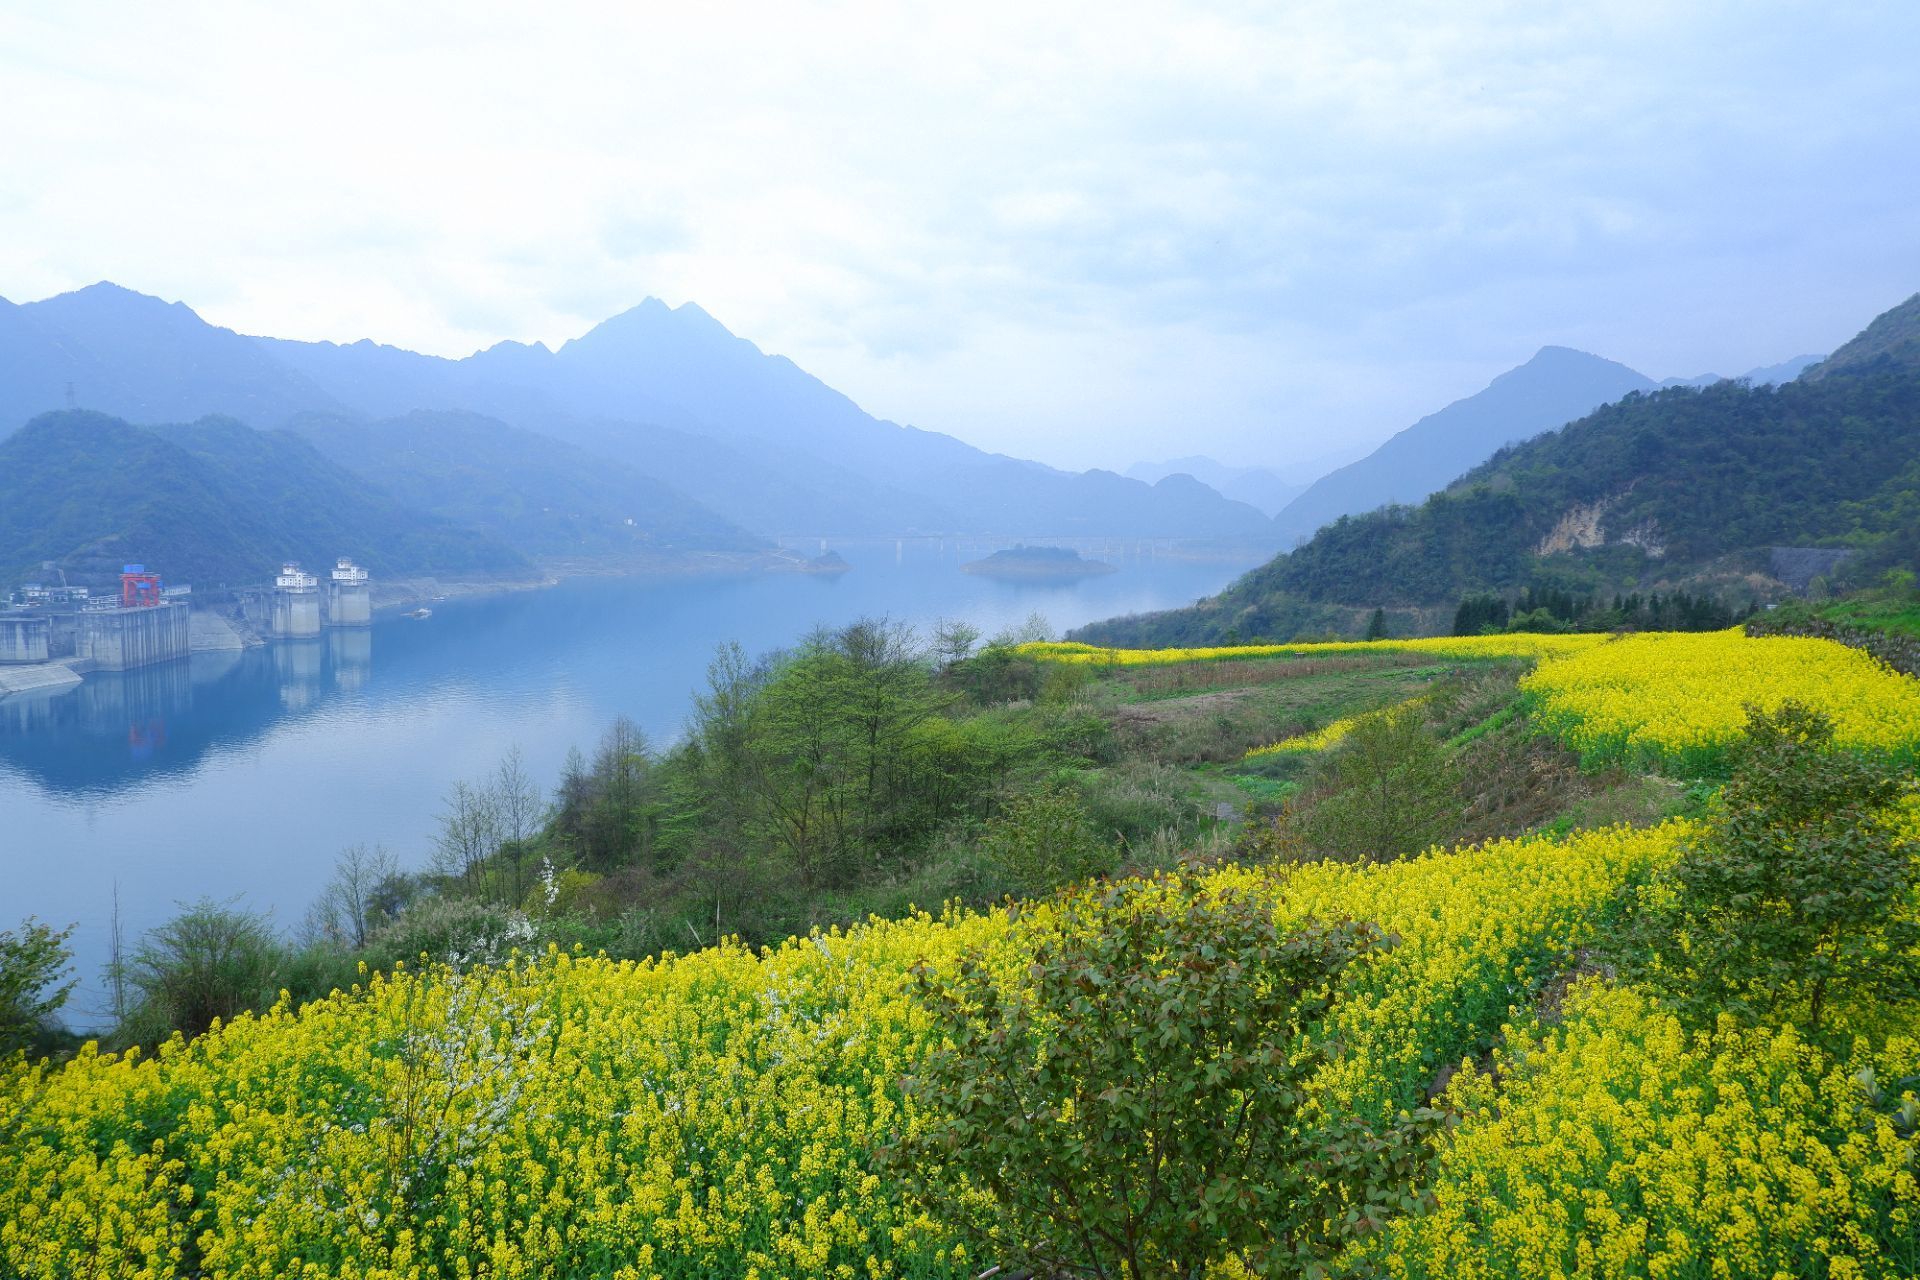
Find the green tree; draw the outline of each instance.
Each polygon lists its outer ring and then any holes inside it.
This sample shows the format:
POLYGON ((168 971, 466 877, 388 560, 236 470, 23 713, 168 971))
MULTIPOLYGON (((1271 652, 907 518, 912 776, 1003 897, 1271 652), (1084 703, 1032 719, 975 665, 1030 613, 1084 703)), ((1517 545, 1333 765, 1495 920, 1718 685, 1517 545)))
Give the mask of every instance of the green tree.
POLYGON ((1311 853, 1347 859, 1386 859, 1417 853, 1447 838, 1458 819, 1458 772, 1443 745, 1429 729, 1419 707, 1399 707, 1364 717, 1319 764, 1309 788, 1293 812, 1301 842, 1311 853))
MULTIPOLYGON (((881 864, 912 845, 934 816, 919 798, 927 770, 925 730, 953 701, 936 683, 930 663, 909 629, 882 621, 861 620, 837 632, 820 632, 753 686, 735 717, 743 729, 732 746, 716 740, 711 753, 736 778, 746 838, 778 854, 808 888, 838 883, 860 864, 881 864)), ((735 721, 719 719, 716 702, 715 732, 735 721)))
POLYGON ((1354 1122, 1317 1119, 1306 1101, 1308 1081, 1337 1050, 1324 1033, 1344 969, 1383 941, 1370 926, 1341 921, 1281 927, 1270 898, 1237 893, 1196 893, 1164 879, 1082 890, 1062 899, 1035 928, 1030 964, 1008 967, 968 958, 950 976, 922 967, 916 991, 935 1021, 935 1046, 907 1087, 926 1121, 887 1153, 888 1161, 945 1222, 969 1223, 972 1206, 956 1194, 962 1185, 989 1196, 994 1212, 972 1226, 1004 1263, 1044 1274, 1151 1280, 1198 1277, 1231 1257, 1265 1276, 1308 1275, 1404 1203, 1410 1165, 1418 1150, 1417 1124, 1378 1134, 1354 1122))
POLYGON ((1014 799, 988 822, 980 843, 983 854, 1001 875, 1028 892, 1042 893, 1110 868, 1114 853, 1102 844, 1078 798, 1060 790, 1046 789, 1014 799))
POLYGON ((243 1012, 268 1006, 277 997, 288 956, 265 917, 204 898, 146 935, 127 964, 126 979, 138 996, 123 1033, 142 1043, 156 1042, 175 1029, 193 1037, 205 1031, 216 1019, 227 1021, 243 1012))
POLYGON ((0 1057, 36 1047, 73 988, 73 981, 60 981, 70 968, 71 954, 67 944, 72 928, 57 930, 28 918, 15 930, 0 931, 0 1057))
POLYGON ((1368 642, 1381 640, 1387 637, 1387 625, 1383 608, 1377 607, 1371 615, 1364 638, 1368 642))
POLYGON ((785 860, 803 884, 812 888, 837 881, 853 859, 862 775, 860 741, 846 709, 845 661, 825 646, 812 645, 784 664, 755 700, 742 778, 752 805, 751 822, 755 835, 785 860))
POLYGON ((1910 772, 1882 759, 1833 749, 1831 722, 1819 713, 1790 702, 1771 714, 1749 707, 1745 741, 1736 753, 1733 773, 1703 834, 1689 843, 1662 889, 1649 897, 1665 904, 1643 913, 1626 956, 1628 967, 1705 1025, 1723 1008, 1756 1020, 1800 1018, 1818 1032, 1837 998, 1855 994, 1896 1002, 1920 999, 1920 918, 1915 908, 1920 848, 1898 810, 1898 802, 1915 791, 1910 772))

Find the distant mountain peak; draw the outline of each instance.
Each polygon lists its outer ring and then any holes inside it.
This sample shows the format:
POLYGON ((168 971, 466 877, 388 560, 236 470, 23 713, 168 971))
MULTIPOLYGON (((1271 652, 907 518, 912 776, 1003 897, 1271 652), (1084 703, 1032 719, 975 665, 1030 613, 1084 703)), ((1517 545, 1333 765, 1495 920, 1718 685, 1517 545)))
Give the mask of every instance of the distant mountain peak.
POLYGON ((695 303, 689 302, 673 308, 657 297, 649 296, 636 305, 596 324, 585 333, 562 344, 558 352, 608 350, 635 344, 646 345, 706 344, 716 348, 749 347, 758 352, 756 346, 732 333, 725 325, 695 303))
POLYGON ((551 355, 552 351, 543 341, 523 342, 512 339, 503 339, 484 349, 480 354, 487 355, 534 354, 551 355))
POLYGON ((1390 503, 1417 503, 1489 457, 1501 447, 1553 430, 1633 391, 1653 390, 1655 383, 1623 364, 1567 346, 1547 345, 1525 363, 1496 376, 1483 390, 1454 402, 1397 433, 1369 455, 1321 477, 1279 512, 1275 524, 1284 540, 1299 539, 1343 515, 1357 515, 1390 503))
POLYGON ((104 279, 74 290, 67 291, 67 295, 92 296, 114 296, 160 302, 165 302, 156 296, 147 294, 104 279))
POLYGON ((198 316, 186 303, 179 301, 169 302, 163 298, 105 280, 101 280, 86 286, 51 296, 38 305, 82 302, 94 306, 105 306, 123 310, 140 309, 198 316))
MULTIPOLYGON (((462 410, 560 439, 685 491, 695 501, 760 533, 990 532, 994 534, 1243 537, 1270 544, 1271 478, 1257 494, 1261 510, 1223 497, 1202 476, 1154 489, 1109 472, 1078 475, 983 452, 949 436, 877 418, 787 357, 767 353, 692 301, 673 306, 652 295, 555 348, 503 341, 461 359, 430 356, 375 342, 315 342, 244 336, 203 320, 189 309, 104 282, 85 291, 0 312, 0 432, 62 402, 83 404, 135 422, 184 422, 216 410, 265 429, 300 419, 341 435, 356 418, 390 422, 417 410, 462 410)), ((553 481, 554 510, 575 512, 564 476, 553 481)), ((566 530, 548 524, 539 536, 566 539, 566 530)))
POLYGON ((1526 370, 1546 370, 1585 369, 1632 372, 1629 367, 1605 357, 1583 350, 1562 345, 1549 344, 1541 347, 1528 361, 1502 377, 1526 370))

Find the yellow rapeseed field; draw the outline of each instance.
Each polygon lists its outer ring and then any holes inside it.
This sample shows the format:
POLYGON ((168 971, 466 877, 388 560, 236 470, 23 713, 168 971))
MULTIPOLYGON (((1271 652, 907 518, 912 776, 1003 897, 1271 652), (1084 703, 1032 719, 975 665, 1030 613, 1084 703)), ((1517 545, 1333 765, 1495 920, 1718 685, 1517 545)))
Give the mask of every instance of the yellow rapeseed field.
POLYGON ((1247 751, 1244 758, 1255 759, 1263 756, 1312 753, 1324 750, 1341 742, 1361 724, 1376 717, 1392 715, 1425 702, 1427 697, 1421 696, 1388 707, 1337 719, 1318 730, 1288 738, 1247 751))
MULTIPOLYGON (((147 1058, 86 1051, 66 1065, 0 1063, 0 1276, 30 1280, 100 1277, 606 1277, 611 1279, 965 1277, 990 1266, 877 1174, 876 1149, 920 1123, 901 1091, 931 1032, 908 990, 915 964, 951 965, 969 951, 1015 967, 1044 902, 1012 912, 926 914, 818 934, 758 952, 735 944, 639 964, 555 953, 496 967, 378 974, 322 1003, 245 1018, 147 1058)), ((1231 868, 1158 881, 1162 893, 1267 893, 1279 917, 1371 920, 1394 942, 1346 974, 1332 1030, 1344 1052, 1316 1077, 1312 1106, 1382 1119, 1421 1103, 1446 1067, 1499 1041, 1498 1076, 1463 1072, 1449 1093, 1462 1121, 1438 1142, 1434 1210, 1394 1224, 1367 1247, 1373 1269, 1404 1277, 1890 1277, 1920 1273, 1919 1044, 1902 1034, 1860 1040, 1839 1066, 1786 1029, 1689 1034, 1641 994, 1587 979, 1542 1019, 1533 998, 1612 922, 1627 889, 1671 863, 1692 827, 1675 823, 1505 841, 1388 864, 1231 868)), ((1842 745, 1910 754, 1920 739, 1920 694, 1861 655, 1820 640, 1759 640, 1731 634, 1386 642, 1439 657, 1543 658, 1524 686, 1536 718, 1587 754, 1708 765, 1739 725, 1741 703, 1803 699, 1834 717, 1842 745)), ((1247 648, 1115 659, 1110 651, 1053 646, 1037 651, 1066 662, 1172 661, 1248 655, 1247 648)), ((1379 646, 1261 646, 1278 655, 1379 646)))
POLYGON ((1712 771, 1741 731, 1747 703, 1772 711, 1789 698, 1819 709, 1834 720, 1836 745, 1912 758, 1920 748, 1920 684, 1886 668, 1864 652, 1828 640, 1796 637, 1751 637, 1733 630, 1715 633, 1653 633, 1629 635, 1586 651, 1545 661, 1520 682, 1537 724, 1561 737, 1586 759, 1712 771))
POLYGON ((1789 1029, 1740 1029, 1729 1018, 1713 1033, 1691 1033, 1637 992, 1591 981, 1570 993, 1563 1025, 1541 1032, 1514 1031, 1496 1060, 1503 1079, 1462 1075, 1452 1100, 1467 1114, 1441 1155, 1435 1212, 1396 1225, 1384 1250, 1391 1274, 1411 1280, 1500 1280, 1517 1276, 1718 1280, 1722 1277, 1820 1277, 1884 1280, 1920 1275, 1920 1204, 1912 1086, 1896 1083, 1920 1070, 1920 1043, 1896 1036, 1875 1050, 1862 1038, 1847 1062, 1836 1064, 1789 1029), (1869 1084, 1882 1094, 1879 1106, 1869 1105, 1869 1084))
MULTIPOLYGON (((999 913, 878 922, 754 952, 733 945, 641 965, 556 955, 494 969, 395 974, 306 1009, 247 1018, 145 1061, 88 1053, 62 1068, 13 1066, 0 1084, 0 1274, 17 1277, 206 1275, 210 1277, 651 1276, 965 1276, 984 1268, 873 1173, 873 1148, 915 1123, 898 1090, 927 1033, 905 984, 915 961, 945 962, 974 947, 1011 957, 1021 926, 999 913)), ((1321 865, 1277 873, 1240 869, 1169 885, 1167 892, 1206 892, 1229 883, 1271 891, 1278 913, 1368 918, 1400 941, 1351 976, 1337 1019, 1347 1053, 1320 1082, 1324 1105, 1383 1115, 1414 1103, 1440 1067, 1487 1038, 1563 955, 1590 938, 1625 880, 1671 857, 1679 827, 1510 842, 1375 867, 1321 865)))
MULTIPOLYGON (((1642 633, 1619 636, 1522 634, 1330 643, 1143 650, 1107 649, 1064 641, 1023 645, 1020 650, 1043 660, 1120 667, 1229 659, 1304 657, 1403 652, 1456 661, 1523 659, 1538 663, 1520 684, 1538 726, 1560 737, 1590 762, 1624 762, 1710 772, 1722 766, 1725 749, 1740 734, 1748 702, 1772 711, 1789 698, 1819 708, 1835 720, 1837 745, 1920 759, 1920 686, 1859 650, 1829 640, 1804 637, 1751 637, 1738 629, 1712 633, 1642 633)), ((1317 750, 1339 741, 1359 718, 1353 716, 1311 735, 1270 745, 1253 752, 1317 750)))

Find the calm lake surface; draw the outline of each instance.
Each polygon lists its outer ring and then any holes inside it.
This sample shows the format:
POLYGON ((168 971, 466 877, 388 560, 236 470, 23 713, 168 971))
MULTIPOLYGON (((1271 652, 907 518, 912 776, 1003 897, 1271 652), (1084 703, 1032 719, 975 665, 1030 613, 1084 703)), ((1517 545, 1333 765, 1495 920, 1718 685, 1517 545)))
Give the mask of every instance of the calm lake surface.
POLYGON ((533 777, 550 787, 570 746, 589 750, 615 715, 631 716, 658 745, 677 737, 716 644, 735 639, 755 654, 791 644, 815 626, 883 615, 921 627, 940 617, 966 618, 989 634, 1039 612, 1060 630, 1114 614, 1182 605, 1218 590, 1248 565, 1195 563, 1144 549, 1100 551, 1122 571, 1063 585, 1009 584, 959 573, 992 546, 911 542, 832 544, 854 567, 837 578, 783 575, 663 581, 583 579, 545 590, 437 603, 429 620, 383 619, 369 630, 193 658, 136 672, 95 675, 65 694, 0 698, 0 929, 29 916, 73 925, 79 987, 68 1017, 77 1026, 97 1025, 105 1005, 101 981, 115 889, 128 943, 196 897, 235 898, 293 928, 329 877, 339 850, 356 843, 383 844, 410 868, 427 860, 443 796, 456 780, 482 778, 517 744, 533 777))

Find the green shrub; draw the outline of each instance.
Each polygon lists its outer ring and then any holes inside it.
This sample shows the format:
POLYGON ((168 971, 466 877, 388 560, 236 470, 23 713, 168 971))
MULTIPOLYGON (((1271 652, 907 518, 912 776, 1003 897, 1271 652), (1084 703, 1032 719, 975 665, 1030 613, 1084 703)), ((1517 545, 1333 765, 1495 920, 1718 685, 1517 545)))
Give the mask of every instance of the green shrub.
POLYGON ((1101 842, 1078 799, 1060 790, 1049 788, 1014 799, 987 824, 980 843, 985 859, 1001 877, 1030 892, 1044 892, 1109 868, 1113 861, 1112 850, 1101 842))
POLYGON ((396 920, 373 938, 368 949, 369 960, 381 968, 389 968, 396 962, 415 964, 422 957, 460 967, 473 963, 490 963, 505 960, 514 949, 533 947, 537 934, 522 912, 468 898, 438 895, 418 900, 396 920))
POLYGON ((1301 843, 1314 854, 1356 860, 1395 858, 1419 852, 1448 837, 1459 821, 1458 772, 1442 744, 1429 729, 1419 707, 1408 707, 1364 718, 1316 767, 1313 781, 1293 814, 1301 843))
POLYGON ((71 954, 67 944, 72 928, 57 930, 29 918, 16 930, 0 931, 0 1058, 22 1050, 38 1050, 74 984, 59 981, 70 970, 71 954))
POLYGON ((1129 849, 1139 848, 1165 829, 1188 834, 1198 827, 1202 811, 1193 796, 1194 776, 1187 771, 1152 761, 1130 760, 1108 768, 1079 774, 1079 790, 1090 821, 1102 837, 1122 843, 1129 849))
POLYGON ((1920 848, 1898 803, 1915 790, 1910 772, 1877 757, 1832 750, 1833 725, 1825 716, 1790 701, 1771 714, 1749 706, 1745 739, 1735 751, 1733 772, 1699 837, 1689 842, 1669 877, 1648 895, 1654 906, 1642 914, 1622 958, 1626 966, 1703 1026, 1724 1010, 1758 1021, 1802 1020, 1815 1032, 1836 1000, 1855 995, 1892 1003, 1920 1000, 1920 914, 1916 914, 1920 848))
POLYGON ((1343 969, 1382 941, 1372 927, 1345 922, 1280 927, 1271 900, 1252 894, 1196 895, 1175 881, 1159 879, 1081 890, 1058 901, 1033 935, 1030 963, 1003 968, 969 957, 951 974, 918 968, 916 994, 936 1023, 935 1048, 907 1087, 927 1121, 886 1153, 889 1162, 943 1223, 972 1224, 987 1257, 1043 1275, 1091 1275, 1143 1280, 1199 1277, 1232 1258, 1261 1276, 1315 1275, 1350 1241, 1407 1204, 1407 1179, 1419 1145, 1413 1126, 1377 1134, 1350 1120, 1317 1119, 1306 1104, 1307 1083, 1337 1049, 1322 1034, 1343 969), (991 1202, 982 1221, 979 1200, 955 1195, 964 1185, 991 1202))
POLYGON ((136 997, 123 1031, 134 1043, 153 1043, 177 1029, 190 1037, 203 1033, 215 1020, 229 1021, 241 1013, 270 1006, 278 997, 290 957, 265 916, 204 898, 146 935, 125 965, 125 977, 136 997))

